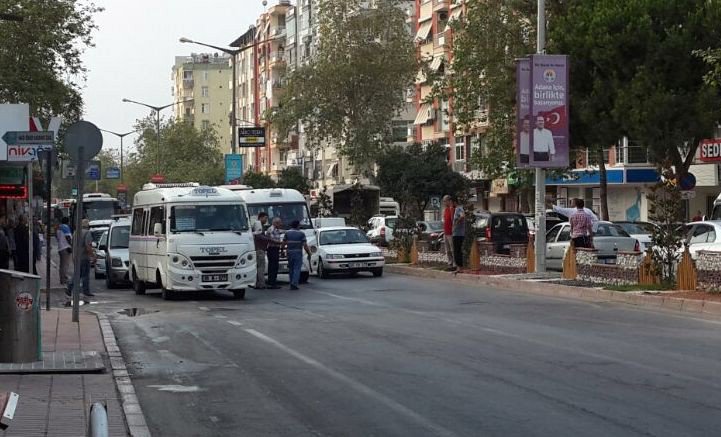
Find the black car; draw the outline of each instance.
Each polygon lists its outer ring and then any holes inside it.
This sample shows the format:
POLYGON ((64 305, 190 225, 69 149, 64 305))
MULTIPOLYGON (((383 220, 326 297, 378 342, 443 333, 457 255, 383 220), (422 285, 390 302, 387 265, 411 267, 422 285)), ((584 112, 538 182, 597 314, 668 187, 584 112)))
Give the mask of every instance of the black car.
POLYGON ((479 237, 478 242, 493 242, 495 252, 502 254, 510 254, 510 244, 528 244, 529 238, 529 230, 526 218, 523 214, 519 213, 501 212, 476 212, 473 227, 477 230, 479 237))

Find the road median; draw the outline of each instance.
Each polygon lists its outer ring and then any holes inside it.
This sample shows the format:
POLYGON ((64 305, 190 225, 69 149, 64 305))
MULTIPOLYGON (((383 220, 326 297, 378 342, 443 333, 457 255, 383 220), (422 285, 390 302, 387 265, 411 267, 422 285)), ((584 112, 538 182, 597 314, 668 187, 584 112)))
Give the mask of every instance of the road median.
POLYGON ((721 318, 721 302, 696 299, 689 299, 671 296, 614 291, 597 288, 578 287, 540 281, 512 278, 505 276, 483 275, 440 271, 399 264, 389 264, 384 267, 388 273, 454 282, 515 292, 598 302, 617 302, 641 307, 660 308, 687 313, 706 314, 721 318))

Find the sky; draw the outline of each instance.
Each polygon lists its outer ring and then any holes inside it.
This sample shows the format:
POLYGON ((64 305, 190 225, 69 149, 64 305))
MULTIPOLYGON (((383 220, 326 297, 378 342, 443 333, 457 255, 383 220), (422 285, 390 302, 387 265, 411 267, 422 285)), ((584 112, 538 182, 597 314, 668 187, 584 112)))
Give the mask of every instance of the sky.
MULTIPOLYGON (((162 106, 173 102, 171 74, 175 56, 184 56, 205 51, 201 46, 178 43, 179 37, 185 37, 209 44, 227 47, 229 43, 245 32, 263 10, 262 0, 94 0, 96 5, 106 9, 95 16, 95 20, 99 28, 94 34, 95 47, 87 49, 83 59, 88 70, 86 86, 83 91, 85 106, 84 119, 94 123, 100 128, 120 133, 132 131, 135 120, 147 116, 151 111, 141 106, 122 102, 123 97, 157 106, 162 106)), ((119 138, 109 134, 104 134, 104 148, 119 148, 119 138)), ((135 135, 130 135, 123 140, 126 151, 133 142, 135 135)), ((161 115, 168 116, 172 114, 172 108, 167 108, 161 115)), ((270 0, 269 4, 275 4, 278 0, 270 0)))

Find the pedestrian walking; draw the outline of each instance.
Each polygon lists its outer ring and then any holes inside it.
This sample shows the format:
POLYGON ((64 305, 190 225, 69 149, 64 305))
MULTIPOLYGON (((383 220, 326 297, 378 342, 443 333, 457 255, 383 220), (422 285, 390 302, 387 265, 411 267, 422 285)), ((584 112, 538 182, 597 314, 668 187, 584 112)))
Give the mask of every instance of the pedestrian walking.
POLYGON ((301 223, 295 219, 291 224, 291 229, 285 233, 285 241, 287 245, 288 262, 290 281, 290 290, 298 290, 299 283, 303 261, 303 251, 304 249, 310 259, 312 253, 307 243, 306 234, 299 229, 301 223))
POLYGON ((272 222, 271 226, 266 233, 269 240, 267 251, 268 261, 268 276, 267 289, 276 289, 280 288, 277 284, 277 277, 279 268, 280 252, 284 243, 284 233, 281 217, 275 217, 272 222))
POLYGON ((10 267, 10 263, 11 253, 9 240, 5 232, 6 218, 5 216, 0 216, 0 269, 8 270, 10 267))
POLYGON ((72 262, 72 232, 69 223, 69 217, 63 217, 60 224, 57 229, 56 234, 56 238, 58 247, 59 263, 59 276, 61 285, 67 285, 68 281, 69 268, 72 262))
POLYGON ((463 246, 465 235, 465 212, 463 206, 454 198, 451 203, 454 211, 453 218, 452 240, 454 259, 456 270, 461 268, 464 264, 463 255, 463 246))
POLYGON ((15 221, 11 219, 8 222, 6 229, 6 236, 8 237, 8 241, 10 246, 11 256, 10 258, 12 262, 13 269, 16 270, 17 260, 16 252, 17 248, 15 240, 15 221))
POLYGON ((444 243, 448 264, 448 270, 455 270, 455 265, 453 247, 453 221, 454 209, 451 203, 451 198, 448 194, 443 197, 444 212, 443 215, 444 239, 444 243))
MULTIPOLYGON (((14 239, 16 248, 15 253, 14 269, 21 272, 30 273, 30 261, 29 257, 30 251, 30 244, 32 243, 35 249, 35 237, 31 243, 27 217, 23 215, 19 219, 18 225, 14 228, 14 239)), ((37 274, 34 258, 32 274, 37 274)))
POLYGON ((255 289, 266 289, 266 284, 265 278, 266 270, 266 253, 268 242, 264 228, 268 221, 268 214, 265 212, 260 212, 257 217, 257 221, 254 222, 253 229, 254 240, 256 251, 256 265, 257 269, 255 289))
MULTIPOLYGON (((82 289, 81 291, 84 296, 84 301, 88 302, 87 298, 95 296, 90 291, 90 266, 95 260, 95 256, 92 245, 93 240, 91 232, 89 230, 89 219, 83 219, 82 221, 81 242, 80 247, 76 249, 79 250, 79 266, 74 267, 80 269, 80 280, 82 289)), ((72 296, 72 292, 74 287, 73 280, 69 280, 66 294, 68 297, 72 296)), ((69 301, 65 304, 69 306, 69 301)))
POLYGON ((575 201, 576 211, 571 216, 569 220, 571 227, 571 236, 573 244, 577 248, 593 248, 593 222, 591 217, 584 211, 585 203, 583 199, 576 198, 575 201))

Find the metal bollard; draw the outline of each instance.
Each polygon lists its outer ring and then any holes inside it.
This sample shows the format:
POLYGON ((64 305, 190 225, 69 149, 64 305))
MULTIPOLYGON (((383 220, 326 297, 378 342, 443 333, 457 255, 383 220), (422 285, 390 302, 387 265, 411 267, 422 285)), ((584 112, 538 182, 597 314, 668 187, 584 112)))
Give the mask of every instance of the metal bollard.
POLYGON ((108 429, 108 422, 107 407, 104 403, 96 402, 91 406, 90 411, 88 431, 88 437, 107 437, 109 432, 108 429))

